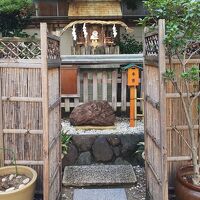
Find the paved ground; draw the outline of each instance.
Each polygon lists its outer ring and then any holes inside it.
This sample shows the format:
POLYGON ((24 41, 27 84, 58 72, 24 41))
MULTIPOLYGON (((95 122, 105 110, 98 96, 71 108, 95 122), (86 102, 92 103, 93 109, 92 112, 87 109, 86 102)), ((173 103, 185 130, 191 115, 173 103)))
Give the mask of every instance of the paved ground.
MULTIPOLYGON (((145 200, 145 188, 146 190, 145 184, 145 180, 144 169, 138 166, 137 167, 133 167, 138 181, 136 185, 133 185, 129 187, 124 188, 126 195, 127 200, 145 200)), ((74 188, 63 188, 63 191, 62 200, 80 200, 78 199, 73 199, 74 192, 74 188)), ((92 189, 109 189, 107 188, 103 188, 97 187, 99 188, 89 188, 92 189)), ((108 200, 113 200, 110 196, 110 199, 105 199, 108 200)), ((121 188, 116 188, 119 189, 123 189, 121 188)), ((82 200, 86 200, 84 199, 79 199, 82 200)), ((92 199, 95 200, 97 199, 92 199)), ((84 190, 83 188, 82 190, 84 190)))

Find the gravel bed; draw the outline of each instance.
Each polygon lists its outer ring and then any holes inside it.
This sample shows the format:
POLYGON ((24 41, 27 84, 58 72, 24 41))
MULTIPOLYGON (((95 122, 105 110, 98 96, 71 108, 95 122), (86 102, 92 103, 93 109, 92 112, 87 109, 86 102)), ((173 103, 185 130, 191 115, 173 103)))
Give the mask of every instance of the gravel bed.
POLYGON ((62 121, 62 127, 63 131, 70 135, 100 135, 117 134, 133 134, 137 133, 144 132, 144 125, 142 121, 137 121, 136 125, 137 126, 133 128, 129 127, 129 119, 127 118, 117 118, 116 120, 115 127, 114 129, 108 130, 76 130, 74 126, 71 126, 69 120, 66 120, 68 119, 62 121))
POLYGON ((137 184, 135 186, 128 188, 126 188, 126 192, 127 198, 129 200, 145 200, 146 192, 146 186, 145 171, 143 167, 137 166, 133 166, 133 168, 135 172, 137 179, 137 184))

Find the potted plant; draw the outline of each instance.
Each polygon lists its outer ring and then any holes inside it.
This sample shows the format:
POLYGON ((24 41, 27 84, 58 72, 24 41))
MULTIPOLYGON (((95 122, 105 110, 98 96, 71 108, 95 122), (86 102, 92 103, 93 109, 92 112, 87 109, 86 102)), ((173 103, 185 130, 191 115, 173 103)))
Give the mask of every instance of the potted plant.
POLYGON ((166 51, 169 61, 169 67, 163 75, 164 78, 171 83, 175 91, 179 94, 183 109, 187 125, 190 141, 187 140, 176 126, 172 127, 174 131, 181 136, 183 140, 187 145, 191 152, 192 160, 192 166, 185 166, 180 168, 177 173, 176 186, 176 194, 178 200, 195 200, 200 199, 200 159, 198 159, 199 147, 199 143, 196 141, 195 136, 194 125, 198 123, 199 118, 197 102, 200 96, 200 91, 199 87, 200 75, 199 65, 189 66, 188 64, 190 60, 195 57, 200 57, 200 12, 199 14, 200 4, 199 0, 149 0, 144 2, 146 9, 147 7, 148 14, 145 18, 140 20, 140 23, 147 25, 151 25, 151 29, 158 24, 158 19, 165 19, 166 23, 166 32, 165 41, 166 51), (172 58, 176 58, 180 61, 181 70, 173 67, 172 62, 172 58), (197 117, 194 117, 194 113, 197 113, 197 117))
POLYGON ((2 148, 2 150, 11 152, 13 156, 13 165, 8 166, 0 168, 0 200, 33 200, 35 190, 37 175, 36 171, 29 167, 23 166, 18 166, 16 163, 15 155, 13 151, 9 149, 2 148))

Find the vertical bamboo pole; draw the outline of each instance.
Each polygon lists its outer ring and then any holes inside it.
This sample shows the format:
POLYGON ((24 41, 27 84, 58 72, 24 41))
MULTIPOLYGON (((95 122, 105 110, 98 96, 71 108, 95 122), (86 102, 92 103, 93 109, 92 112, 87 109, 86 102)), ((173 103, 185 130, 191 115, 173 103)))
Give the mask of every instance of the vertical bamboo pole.
POLYGON ((49 200, 49 132, 49 122, 48 117, 49 119, 48 106, 48 74, 47 55, 47 50, 48 46, 47 41, 47 24, 45 23, 41 23, 40 26, 41 43, 41 47, 42 69, 41 68, 42 72, 42 101, 43 121, 43 158, 44 162, 43 173, 43 194, 44 200, 49 200))
POLYGON ((163 76, 164 71, 165 73, 166 68, 165 49, 164 41, 165 35, 165 20, 161 19, 159 21, 159 56, 159 77, 160 89, 159 87, 160 93, 160 129, 161 147, 162 147, 161 151, 162 159, 161 157, 162 171, 162 181, 163 183, 162 188, 163 196, 163 200, 167 200, 168 198, 168 186, 167 161, 167 148, 166 125, 166 97, 165 86, 163 76))
MULTIPOLYGON (((2 74, 0 74, 0 148, 3 148, 4 147, 4 143, 3 140, 4 142, 3 133, 3 118, 2 113, 3 115, 2 111, 3 113, 2 108, 3 110, 2 103, 2 90, 1 92, 2 88, 1 84, 2 82, 2 77, 1 79, 2 74)), ((0 167, 4 166, 4 150, 2 149, 0 149, 0 167)))

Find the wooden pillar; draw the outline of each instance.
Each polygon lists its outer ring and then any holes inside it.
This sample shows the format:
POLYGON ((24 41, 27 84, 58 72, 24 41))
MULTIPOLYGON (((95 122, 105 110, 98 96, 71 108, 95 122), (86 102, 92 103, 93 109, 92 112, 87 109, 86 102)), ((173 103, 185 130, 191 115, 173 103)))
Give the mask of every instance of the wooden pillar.
POLYGON ((43 171, 43 196, 44 200, 49 200, 49 124, 48 117, 49 119, 48 102, 48 74, 47 55, 47 50, 48 46, 47 41, 47 24, 45 23, 41 23, 40 26, 41 44, 41 48, 42 68, 42 97, 43 125, 43 158, 44 162, 43 171))
POLYGON ((3 150, 4 146, 4 144, 3 140, 4 142, 3 131, 3 116, 1 115, 3 115, 2 111, 3 113, 2 98, 2 90, 1 92, 2 88, 1 84, 2 82, 2 77, 1 79, 2 74, 0 74, 0 167, 4 166, 4 148, 3 150))

